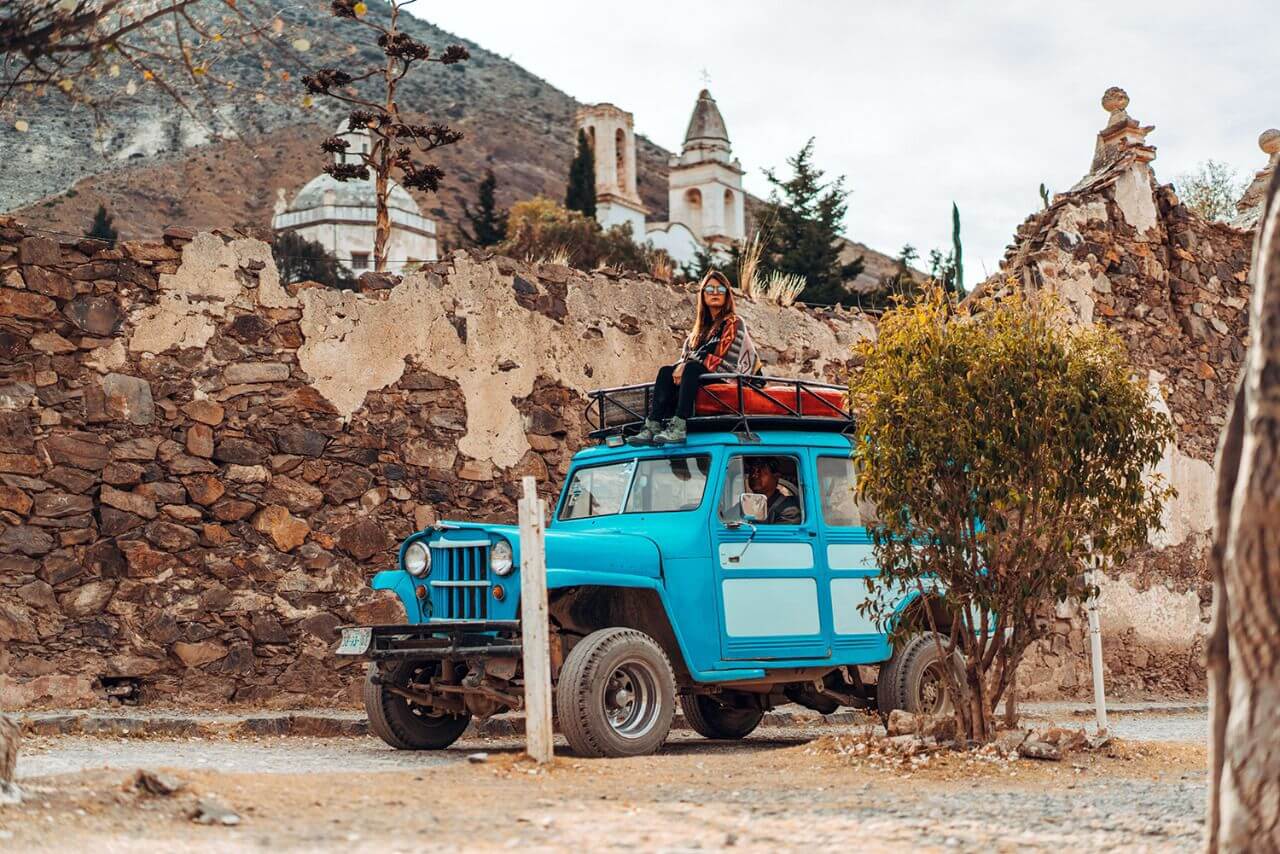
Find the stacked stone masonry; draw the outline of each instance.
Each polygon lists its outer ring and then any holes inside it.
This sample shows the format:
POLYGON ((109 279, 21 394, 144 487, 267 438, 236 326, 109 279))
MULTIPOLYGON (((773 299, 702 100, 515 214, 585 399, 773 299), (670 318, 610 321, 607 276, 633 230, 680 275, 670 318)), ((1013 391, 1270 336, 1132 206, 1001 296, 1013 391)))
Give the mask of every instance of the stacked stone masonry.
MULTIPOLYGON (((348 701, 360 672, 329 655, 340 623, 402 620, 398 603, 368 590, 369 575, 393 564, 399 540, 440 517, 511 521, 521 475, 534 474, 549 494, 557 491, 572 453, 582 443, 584 391, 650 376, 674 351, 693 314, 690 292, 654 281, 458 255, 394 284, 367 277, 365 293, 282 286, 266 244, 240 236, 171 230, 159 241, 120 244, 49 237, 0 217, 0 708, 99 704, 113 697, 160 703, 289 706, 348 701)), ((875 330, 861 314, 747 305, 745 311, 774 372, 840 379, 851 344, 875 330)))
MULTIPOLYGON (((1029 291, 1053 291, 1072 311, 1076 323, 1104 325, 1122 336, 1137 372, 1149 382, 1154 407, 1171 414, 1177 433, 1158 470, 1179 492, 1163 513, 1164 530, 1153 536, 1149 547, 1102 578, 1100 604, 1108 692, 1129 695, 1202 694, 1205 687, 1203 652, 1212 593, 1205 563, 1213 517, 1214 452, 1244 355, 1248 331, 1249 272, 1253 232, 1200 218, 1181 204, 1173 187, 1158 183, 1149 165, 1155 150, 1141 143, 1147 131, 1131 120, 1118 122, 1099 137, 1117 137, 1116 128, 1134 135, 1130 143, 1106 149, 1101 138, 1094 172, 1020 226, 999 273, 979 287, 982 294, 996 294, 1013 280, 1029 291)), ((1019 675, 1023 696, 1088 692, 1090 676, 1084 613, 1078 602, 1057 607, 1051 639, 1031 651, 1019 675)))

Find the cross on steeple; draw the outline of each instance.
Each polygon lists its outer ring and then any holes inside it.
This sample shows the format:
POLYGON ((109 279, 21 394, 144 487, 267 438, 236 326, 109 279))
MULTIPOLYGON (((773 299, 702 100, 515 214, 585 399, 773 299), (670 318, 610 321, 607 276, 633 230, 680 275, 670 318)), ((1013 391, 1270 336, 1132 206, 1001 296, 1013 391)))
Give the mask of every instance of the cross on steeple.
POLYGON ((703 83, 703 88, 709 88, 711 77, 707 68, 703 66, 700 71, 700 77, 703 83))

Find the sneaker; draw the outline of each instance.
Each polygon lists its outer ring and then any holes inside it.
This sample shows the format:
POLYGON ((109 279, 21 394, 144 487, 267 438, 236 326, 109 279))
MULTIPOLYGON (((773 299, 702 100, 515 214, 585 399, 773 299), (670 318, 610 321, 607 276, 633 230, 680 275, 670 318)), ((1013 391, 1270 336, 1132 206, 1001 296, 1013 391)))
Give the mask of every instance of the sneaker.
POLYGON ((658 432, 662 430, 662 425, 658 422, 652 419, 646 419, 643 428, 636 434, 627 440, 629 444, 638 445, 645 445, 652 444, 655 436, 658 432))
POLYGON ((673 444, 685 442, 687 435, 686 420, 678 417, 674 417, 669 420, 661 431, 655 435, 653 441, 659 444, 673 444))

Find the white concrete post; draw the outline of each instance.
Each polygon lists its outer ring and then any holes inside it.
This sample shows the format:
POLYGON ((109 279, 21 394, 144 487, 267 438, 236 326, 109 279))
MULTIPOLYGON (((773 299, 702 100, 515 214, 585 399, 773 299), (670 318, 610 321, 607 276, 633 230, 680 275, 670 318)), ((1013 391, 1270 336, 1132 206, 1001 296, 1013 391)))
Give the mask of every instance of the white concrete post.
POLYGON ((538 763, 550 763, 553 755, 552 703, 549 645, 548 599, 546 581, 545 542, 545 502, 537 496, 535 477, 523 477, 523 496, 519 503, 522 643, 527 754, 538 763))
MULTIPOLYGON (((1091 664, 1098 736, 1106 735, 1108 728, 1104 683, 1100 622, 1098 610, 1098 595, 1092 595, 1086 603, 1090 636, 1091 664)), ((1099 578, 1099 571, 1095 568, 1089 572, 1088 583, 1095 588, 1099 578)))

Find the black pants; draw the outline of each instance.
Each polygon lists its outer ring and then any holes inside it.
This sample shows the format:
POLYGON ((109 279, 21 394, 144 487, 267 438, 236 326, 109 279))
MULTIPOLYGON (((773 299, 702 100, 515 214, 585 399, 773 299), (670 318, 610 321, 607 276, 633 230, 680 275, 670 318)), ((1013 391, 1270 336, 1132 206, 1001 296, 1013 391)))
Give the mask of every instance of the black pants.
POLYGON ((665 366, 660 369, 655 380, 651 402, 650 419, 661 422, 674 416, 687 419, 693 414, 696 395, 701 383, 702 375, 708 371, 701 362, 685 362, 681 382, 677 384, 674 378, 675 366, 665 366))

